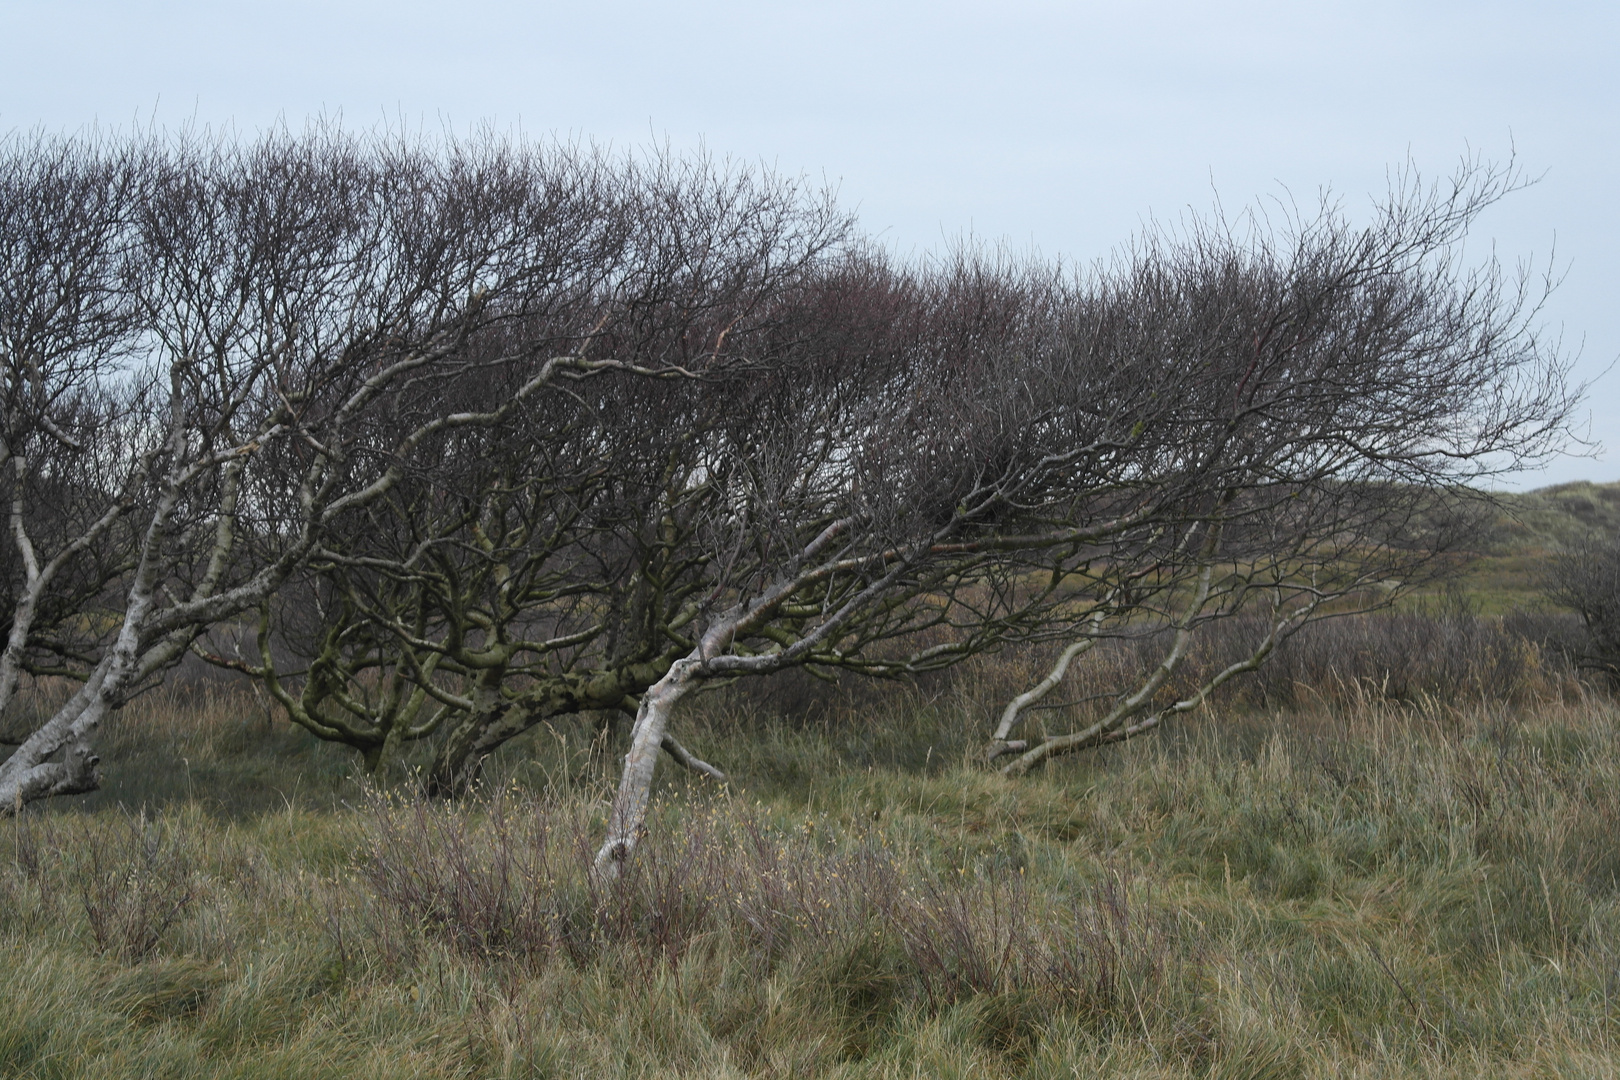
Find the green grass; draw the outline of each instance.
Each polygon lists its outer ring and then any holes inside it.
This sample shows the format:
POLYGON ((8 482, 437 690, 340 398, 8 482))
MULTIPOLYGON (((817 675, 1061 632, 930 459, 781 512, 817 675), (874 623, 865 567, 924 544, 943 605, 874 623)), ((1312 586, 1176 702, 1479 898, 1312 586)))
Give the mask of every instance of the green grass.
POLYGON ((1201 1077, 1613 1076, 1620 1005, 1620 712, 1599 698, 1496 704, 1349 702, 1311 713, 1211 714, 1153 738, 1010 782, 966 762, 1007 673, 986 669, 931 690, 868 691, 837 699, 814 724, 763 695, 719 694, 682 720, 690 744, 738 777, 730 791, 666 771, 643 858, 624 884, 605 888, 583 870, 603 814, 612 754, 590 724, 539 730, 493 764, 486 796, 464 807, 371 796, 348 777, 348 758, 267 721, 248 696, 173 693, 134 704, 107 735, 108 789, 92 800, 62 801, 0 828, 0 1077, 1078 1076, 1201 1077))

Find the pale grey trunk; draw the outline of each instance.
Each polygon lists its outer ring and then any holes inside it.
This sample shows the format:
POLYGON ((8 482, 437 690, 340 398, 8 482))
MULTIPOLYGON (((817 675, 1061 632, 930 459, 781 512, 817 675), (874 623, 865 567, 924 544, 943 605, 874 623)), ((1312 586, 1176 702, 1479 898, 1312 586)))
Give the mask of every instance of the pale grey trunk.
POLYGON ((853 519, 844 519, 825 528, 794 560, 793 573, 782 576, 747 604, 739 604, 714 620, 688 655, 674 662, 667 673, 643 694, 610 819, 607 838, 594 860, 598 872, 616 876, 644 833, 652 782, 661 748, 688 769, 724 782, 725 773, 695 758, 666 732, 673 708, 706 678, 718 675, 763 674, 793 662, 838 629, 852 612, 883 594, 910 564, 901 562, 858 594, 812 632, 781 653, 743 656, 727 652, 737 638, 745 636, 771 617, 783 600, 808 581, 823 579, 827 568, 803 569, 803 565, 834 542, 853 519))
MULTIPOLYGON (((1214 565, 1206 561, 1200 572, 1194 596, 1182 616, 1176 623, 1171 645, 1165 656, 1145 680, 1133 692, 1122 698, 1104 718, 1082 732, 1046 738, 1025 750, 1001 770, 1007 775, 1022 775, 1036 764, 1055 754, 1090 745, 1128 725, 1129 721, 1147 708, 1155 694, 1178 669, 1186 654, 1193 638, 1197 620, 1209 598, 1214 565)), ((1206 553, 1213 555, 1213 538, 1206 553)))
MULTIPOLYGON (((14 466, 16 474, 10 520, 12 538, 21 561, 24 578, 23 587, 17 599, 6 647, 0 654, 0 712, 9 706, 18 688, 24 657, 41 597, 67 562, 88 548, 107 532, 127 508, 122 498, 109 506, 98 520, 41 566, 27 527, 27 509, 23 501, 25 459, 12 456, 7 449, 0 448, 0 466, 8 462, 14 466)), ((146 472, 148 461, 143 458, 128 481, 132 488, 146 472)))
POLYGON ((109 709, 104 691, 107 664, 105 660, 80 689, 43 725, 29 736, 0 767, 0 813, 16 813, 29 802, 56 795, 72 794, 95 790, 99 786, 98 759, 90 749, 89 739, 109 709), (60 752, 61 761, 48 760, 60 752))
MULTIPOLYGON (((48 796, 94 791, 99 785, 98 760, 89 743, 100 722, 142 674, 140 656, 141 630, 155 602, 162 567, 160 555, 181 496, 181 484, 171 472, 143 539, 141 557, 129 592, 117 640, 76 693, 49 720, 25 740, 0 767, 0 813, 16 813, 27 803, 48 796), (61 760, 49 760, 60 752, 61 760)), ((178 456, 183 447, 184 429, 177 418, 169 436, 178 456)))
POLYGON ((1015 697, 1005 709, 985 754, 985 761, 991 761, 1005 753, 1026 751, 1029 746, 1028 740, 1010 740, 1009 736, 1024 710, 1037 703, 1063 680, 1072 661, 1081 654, 1090 650, 1095 644, 1095 638, 1084 638, 1067 646, 1047 676, 1031 689, 1015 697))
POLYGON ((599 872, 616 875, 644 833, 652 783, 659 755, 664 743, 669 717, 676 706, 700 681, 701 658, 695 653, 673 663, 667 674, 643 694, 632 733, 631 746, 625 758, 619 789, 612 808, 606 840, 596 856, 595 864, 599 872))

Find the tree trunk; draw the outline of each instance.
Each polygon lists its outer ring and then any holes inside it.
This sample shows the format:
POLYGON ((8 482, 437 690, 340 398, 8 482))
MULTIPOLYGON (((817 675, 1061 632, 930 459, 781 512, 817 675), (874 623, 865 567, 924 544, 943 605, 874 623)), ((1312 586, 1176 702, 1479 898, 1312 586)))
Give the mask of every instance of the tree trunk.
POLYGON ((627 694, 638 692, 647 684, 635 675, 609 671, 584 676, 566 675, 537 684, 515 700, 503 699, 497 682, 488 688, 481 687, 472 697, 474 708, 456 719, 430 767, 427 784, 429 793, 444 797, 457 797, 469 791, 478 779, 483 760, 507 742, 552 717, 572 715, 591 710, 620 707, 627 694))
POLYGON ((700 683, 702 660, 695 649, 693 654, 675 662, 665 676, 644 693, 632 732, 631 748, 625 758, 621 782, 610 817, 607 838, 594 860, 598 872, 616 876, 644 833, 651 788, 669 717, 677 704, 700 683))
POLYGON ((1063 680, 1073 659, 1091 649, 1095 643, 1095 638, 1083 638, 1067 646, 1047 676, 1033 688, 1015 697, 1007 706, 984 754, 984 759, 987 763, 1008 752, 1022 752, 1030 746, 1027 740, 1010 740, 1011 731, 1021 718, 1023 711, 1038 702, 1063 680))
POLYGON ((76 794, 96 790, 100 783, 99 758, 90 750, 90 740, 111 704, 105 690, 106 670, 110 665, 105 663, 48 721, 33 732, 0 767, 0 813, 16 813, 27 803, 57 795, 76 794), (60 761, 49 760, 60 753, 60 761))

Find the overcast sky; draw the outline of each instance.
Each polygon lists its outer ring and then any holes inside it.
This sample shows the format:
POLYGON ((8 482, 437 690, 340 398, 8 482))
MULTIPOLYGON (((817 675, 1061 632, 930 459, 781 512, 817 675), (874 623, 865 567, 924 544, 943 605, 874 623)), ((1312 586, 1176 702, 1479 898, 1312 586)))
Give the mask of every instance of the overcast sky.
POLYGON ((1554 256, 1565 281, 1546 313, 1589 381, 1591 436, 1608 447, 1598 458, 1566 459, 1523 483, 1620 479, 1620 371, 1601 375, 1620 355, 1620 5, 1609 3, 1215 3, 740 3, 546 3, 305 0, 266 4, 6 0, 0 11, 0 130, 197 122, 246 132, 326 114, 358 129, 384 124, 462 131, 479 124, 630 149, 667 141, 831 181, 869 230, 902 251, 928 251, 967 233, 1083 262, 1104 256, 1149 220, 1209 209, 1217 191, 1227 209, 1287 191, 1307 202, 1326 184, 1359 212, 1407 157, 1428 175, 1445 175, 1470 148, 1498 161, 1513 153, 1541 182, 1495 208, 1476 228, 1469 250, 1513 262, 1554 256))

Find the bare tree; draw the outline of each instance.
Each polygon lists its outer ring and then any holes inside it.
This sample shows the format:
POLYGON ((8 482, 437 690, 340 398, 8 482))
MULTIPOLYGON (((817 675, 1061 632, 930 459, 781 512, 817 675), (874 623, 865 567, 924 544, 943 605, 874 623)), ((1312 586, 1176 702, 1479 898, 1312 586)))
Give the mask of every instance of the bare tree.
POLYGON ((1330 207, 1278 234, 1252 223, 1242 236, 1218 224, 1195 226, 1180 243, 1154 236, 1120 269, 1118 297, 1139 310, 1143 337, 1174 342, 1183 364, 1224 356, 1222 378, 1198 408, 1223 434, 1200 451, 1221 457, 1210 491, 1211 509, 1186 525, 1173 556, 1144 563, 1103 560, 1068 614, 1068 644, 1048 677, 1007 704, 985 756, 1014 755, 1003 771, 1019 774, 1052 756, 1129 739, 1199 706, 1225 681, 1260 666, 1282 640, 1310 620, 1379 607, 1455 566, 1447 558, 1490 510, 1476 486, 1491 475, 1520 468, 1560 446, 1575 391, 1565 384, 1566 362, 1536 337, 1539 293, 1528 279, 1506 280, 1496 265, 1468 268, 1459 247, 1475 217, 1521 182, 1514 171, 1471 162, 1447 183, 1424 187, 1415 173, 1405 174, 1370 226, 1355 228, 1330 207), (1138 679, 1082 709, 1079 729, 1013 739, 1016 725, 1062 681, 1071 664, 1103 637, 1160 635, 1163 653, 1138 679), (1165 691, 1201 627, 1239 612, 1264 612, 1248 656, 1215 673, 1185 698, 1165 691))
MULTIPOLYGON (((146 496, 151 400, 142 387, 117 382, 121 365, 138 350, 138 307, 134 294, 145 269, 132 248, 127 207, 142 170, 129 148, 12 138, 0 163, 0 371, 4 378, 0 439, 0 480, 8 497, 8 540, 4 548, 6 646, 0 657, 0 711, 11 704, 23 675, 83 675, 100 641, 108 588, 133 568, 135 535, 128 519, 146 496)), ((64 771, 81 776, 94 764, 83 751, 64 771)), ((7 737, 18 743, 32 732, 11 730, 7 737)))
MULTIPOLYGON (((295 708, 322 708, 324 728, 353 727, 352 745, 376 745, 405 718, 416 734, 449 721, 434 779, 447 790, 462 787, 486 752, 543 718, 588 708, 640 709, 640 696, 700 643, 692 631, 734 598, 738 582, 769 580, 781 560, 822 535, 848 553, 851 511, 861 516, 863 553, 801 583, 759 644, 732 643, 751 655, 795 639, 897 562, 891 546, 947 528, 966 495, 961 469, 977 465, 948 447, 919 456, 930 434, 972 418, 954 413, 954 364, 1041 330, 1040 306, 1053 302, 1055 283, 1012 268, 972 267, 927 280, 857 252, 805 266, 805 273, 719 323, 736 361, 681 382, 597 381, 574 396, 587 409, 497 435, 452 471, 422 476, 422 488, 374 507, 389 519, 357 531, 353 547, 313 568, 332 597, 306 639, 309 664, 295 708)), ((896 577, 886 604, 865 605, 822 650, 759 662, 897 675, 939 667, 987 646, 1016 624, 973 607, 974 574, 993 562, 976 541, 954 554, 933 552, 924 572, 896 577), (926 632, 964 628, 971 639, 909 655, 884 655, 884 646, 926 632), (954 590, 958 603, 935 603, 954 590)), ((703 773, 721 775, 682 748, 665 727, 650 744, 703 773)), ((259 673, 271 671, 272 620, 262 623, 259 673)))
MULTIPOLYGON (((514 342, 556 339, 575 324, 589 326, 592 356, 628 357, 637 378, 602 379, 521 402, 501 424, 433 439, 390 491, 327 532, 303 574, 263 607, 254 656, 213 654, 214 660, 259 676, 294 721, 319 736, 356 747, 370 770, 384 769, 401 743, 438 735, 438 759, 428 778, 436 790, 462 791, 493 749, 548 717, 585 710, 625 708, 687 648, 678 644, 705 583, 691 541, 692 521, 715 496, 701 455, 701 438, 734 411, 728 388, 753 381, 814 327, 788 318, 842 235, 843 222, 821 201, 773 179, 720 173, 700 164, 644 174, 626 193, 635 209, 611 286, 508 323, 501 332, 514 342), (679 372, 675 379, 645 377, 648 372, 679 372)), ((510 386, 487 380, 445 388, 467 408, 487 409, 510 396, 510 386)), ((665 747, 682 762, 718 775, 669 739, 665 747)))
MULTIPOLYGON (((406 715, 414 733, 449 726, 433 775, 447 791, 465 785, 483 754, 543 718, 590 708, 635 708, 636 722, 600 865, 609 870, 635 849, 660 752, 711 776, 720 772, 682 749, 669 727, 678 703, 705 684, 791 667, 902 678, 1015 642, 1068 639, 1060 669, 1009 707, 985 754, 1019 773, 1054 755, 1130 738, 1194 708, 1312 618, 1379 604, 1437 574, 1474 518, 1470 482, 1556 447, 1572 400, 1560 358, 1535 341, 1533 295, 1458 262, 1455 249, 1475 215, 1514 186, 1513 174, 1472 167, 1447 188, 1400 188, 1371 228, 1355 229, 1330 208, 1282 233, 1214 224, 1146 238, 1119 263, 1076 280, 1044 266, 965 251, 942 265, 905 268, 858 249, 815 261, 745 305, 720 301, 703 340, 726 338, 729 362, 681 382, 597 381, 517 436, 503 430, 373 513, 386 513, 316 568, 329 613, 314 632, 301 700, 384 730, 406 715), (1162 634, 1166 651, 1137 681, 1105 699, 1078 730, 1015 739, 1015 727, 1097 639, 1162 634), (1197 633, 1213 620, 1265 610, 1251 653, 1181 699, 1163 697, 1197 633)), ((643 324, 640 351, 666 352, 691 334, 643 324)))
POLYGON ((3 154, 4 481, 11 499, 10 632, 0 663, 0 697, 26 672, 71 674, 80 689, 0 766, 0 805, 94 786, 98 721, 193 648, 262 679, 293 721, 384 766, 403 741, 436 736, 435 784, 460 791, 488 752, 544 718, 585 709, 632 709, 637 719, 599 864, 611 870, 636 847, 659 753, 713 776, 670 730, 677 704, 705 684, 788 668, 903 678, 1016 642, 1065 641, 1062 666, 1007 709, 986 753, 1020 772, 1054 755, 1131 737, 1197 705, 1309 619, 1379 601, 1436 571, 1468 519, 1468 483, 1557 446, 1572 400, 1562 361, 1535 340, 1533 293, 1459 261, 1467 226, 1517 178, 1476 164, 1436 189, 1405 181, 1369 228, 1354 228, 1332 207, 1274 230, 1255 220, 1150 234, 1116 263, 1076 276, 1041 263, 970 251, 911 267, 864 248, 824 196, 706 162, 630 162, 487 140, 431 147, 317 131, 256 142, 12 140, 3 154), (1014 729, 1094 641, 1145 632, 1164 635, 1163 658, 1071 731, 1025 737, 1014 729), (1214 618, 1267 610, 1250 655, 1179 701, 1163 696, 1197 632, 1214 618), (204 636, 252 613, 257 641, 233 652, 204 636))
MULTIPOLYGON (((644 317, 625 297, 645 262, 632 249, 662 239, 637 223, 652 212, 639 170, 592 156, 483 140, 428 148, 319 130, 247 143, 188 138, 99 144, 75 140, 14 139, 5 145, 7 234, 3 320, 13 399, 8 451, 17 475, 71 490, 74 513, 14 480, 13 538, 20 567, 6 654, 15 671, 55 646, 37 616, 68 606, 46 594, 71 586, 108 604, 104 630, 71 651, 80 689, 0 763, 0 804, 13 809, 36 798, 91 789, 98 781, 92 740, 100 719, 174 663, 207 628, 262 606, 320 551, 327 535, 395 490, 422 458, 463 433, 504 424, 534 398, 595 374, 686 375, 714 353, 695 340, 677 353, 594 352, 606 325, 644 317), (72 457, 72 469, 43 469, 38 444, 72 457), (484 385, 502 393, 469 402, 453 388, 484 385), (98 213, 94 217, 62 203, 65 189, 98 213), (550 317, 546 335, 510 332, 550 317), (37 537, 49 534, 54 549, 42 555, 37 537)), ((831 211, 794 222, 826 240, 842 224, 831 211)))
POLYGON ((1592 536, 1562 544, 1544 567, 1543 587, 1552 601, 1579 613, 1585 633, 1576 662, 1584 669, 1600 673, 1612 683, 1620 683, 1620 543, 1612 536, 1592 536))
POLYGON ((702 538, 717 580, 687 652, 643 695, 599 866, 627 858, 643 825, 657 754, 676 704, 704 681, 807 665, 888 673, 917 671, 1009 641, 1045 638, 1061 628, 1076 641, 1134 631, 1157 615, 1170 636, 1161 662, 1112 700, 1085 730, 1012 743, 1022 706, 1009 709, 987 755, 1020 751, 1007 771, 1020 772, 1055 754, 1131 737, 1195 707, 1223 682, 1262 663, 1278 642, 1314 616, 1380 601, 1431 573, 1468 523, 1469 483, 1535 459, 1559 446, 1573 399, 1562 358, 1539 344, 1529 284, 1462 264, 1459 244, 1476 215, 1519 183, 1514 173, 1473 164, 1437 187, 1406 176, 1368 228, 1353 227, 1332 205, 1278 233, 1253 220, 1241 231, 1219 223, 1149 237, 1119 263, 1073 284, 1039 268, 965 257, 916 285, 919 335, 892 353, 821 359, 753 387, 736 427, 707 457, 725 509, 702 538), (1272 613, 1250 655, 1180 701, 1159 698, 1200 626, 1259 604, 1272 613), (895 647, 926 628, 933 642, 909 652, 895 647))

